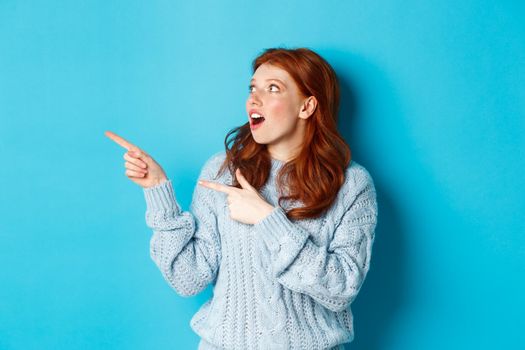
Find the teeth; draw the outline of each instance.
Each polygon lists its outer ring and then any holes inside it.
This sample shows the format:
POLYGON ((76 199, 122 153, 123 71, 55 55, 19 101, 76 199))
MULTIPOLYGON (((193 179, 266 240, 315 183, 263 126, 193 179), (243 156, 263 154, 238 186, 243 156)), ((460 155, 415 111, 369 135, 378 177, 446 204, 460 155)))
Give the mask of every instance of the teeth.
POLYGON ((262 116, 261 115, 257 113, 254 113, 250 116, 253 118, 261 118, 262 116))

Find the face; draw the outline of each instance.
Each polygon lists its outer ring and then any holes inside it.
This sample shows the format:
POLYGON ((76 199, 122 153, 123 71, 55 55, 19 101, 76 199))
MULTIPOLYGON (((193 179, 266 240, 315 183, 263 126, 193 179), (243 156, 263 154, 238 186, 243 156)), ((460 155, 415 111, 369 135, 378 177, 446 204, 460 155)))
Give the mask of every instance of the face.
POLYGON ((298 87, 288 72, 276 66, 263 64, 254 72, 249 88, 249 95, 246 102, 246 108, 253 138, 257 143, 266 144, 273 158, 287 158, 301 147, 303 138, 306 118, 311 114, 307 108, 305 111, 305 101, 311 101, 300 94, 298 87), (253 118, 254 113, 264 118, 253 118))

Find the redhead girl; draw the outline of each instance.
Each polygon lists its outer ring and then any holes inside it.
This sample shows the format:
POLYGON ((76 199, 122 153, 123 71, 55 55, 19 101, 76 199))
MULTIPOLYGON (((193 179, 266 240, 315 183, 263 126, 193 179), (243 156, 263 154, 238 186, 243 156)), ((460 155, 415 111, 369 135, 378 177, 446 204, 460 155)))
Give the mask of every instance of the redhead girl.
POLYGON ((124 154, 126 177, 143 188, 147 208, 145 218, 153 233, 150 242, 150 255, 168 284, 181 296, 195 296, 212 283, 213 295, 190 320, 191 327, 201 338, 199 349, 339 349, 354 339, 353 316, 351 307, 368 273, 378 213, 375 187, 369 171, 351 158, 350 150, 338 131, 339 85, 334 70, 321 56, 309 49, 272 48, 264 50, 253 62, 253 70, 246 105, 247 122, 229 132, 225 139, 225 150, 212 155, 202 167, 189 210, 184 212, 177 201, 171 181, 157 162, 145 151, 109 131, 105 134, 128 151, 124 154))

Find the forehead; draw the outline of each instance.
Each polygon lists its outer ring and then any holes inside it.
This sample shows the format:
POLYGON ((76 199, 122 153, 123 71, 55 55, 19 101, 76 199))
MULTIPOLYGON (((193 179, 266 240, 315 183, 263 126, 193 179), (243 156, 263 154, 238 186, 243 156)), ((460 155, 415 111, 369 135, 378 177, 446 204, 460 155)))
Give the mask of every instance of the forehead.
POLYGON ((287 71, 279 67, 265 63, 265 64, 260 65, 254 73, 252 77, 253 80, 257 80, 278 79, 284 82, 288 82, 293 80, 287 71))

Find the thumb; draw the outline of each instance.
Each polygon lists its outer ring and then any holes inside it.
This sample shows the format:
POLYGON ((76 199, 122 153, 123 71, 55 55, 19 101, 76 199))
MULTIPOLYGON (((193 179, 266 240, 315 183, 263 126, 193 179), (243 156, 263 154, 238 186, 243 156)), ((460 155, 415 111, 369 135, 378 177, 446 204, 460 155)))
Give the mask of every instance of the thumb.
POLYGON ((132 146, 129 151, 130 151, 136 156, 145 160, 149 155, 143 150, 138 147, 134 146, 132 146))
POLYGON ((252 190, 255 189, 251 185, 242 174, 240 169, 238 167, 236 170, 236 177, 238 181, 243 189, 248 189, 252 190))

